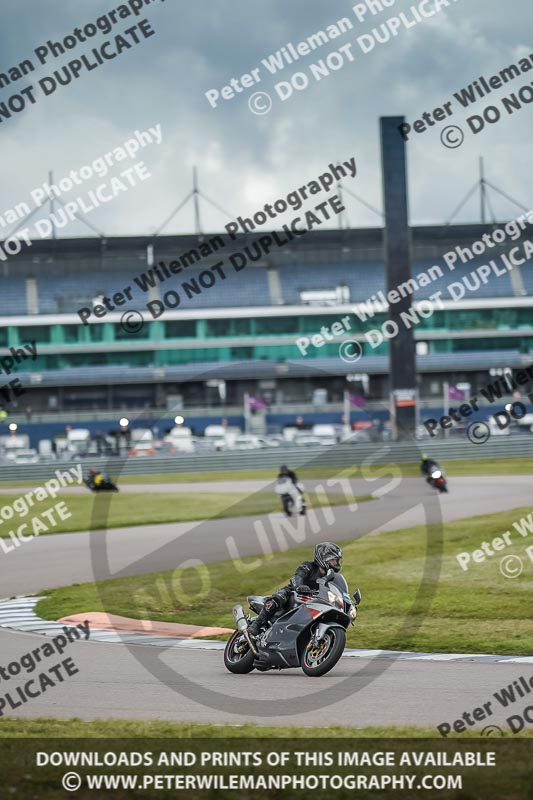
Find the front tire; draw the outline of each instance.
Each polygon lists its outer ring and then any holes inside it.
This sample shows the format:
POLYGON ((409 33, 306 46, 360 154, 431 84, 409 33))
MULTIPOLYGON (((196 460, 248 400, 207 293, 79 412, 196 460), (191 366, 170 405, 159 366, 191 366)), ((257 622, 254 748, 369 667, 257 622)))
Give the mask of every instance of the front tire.
POLYGON ((336 664, 344 652, 346 641, 346 633, 344 629, 338 626, 333 626, 327 630, 318 647, 312 647, 310 641, 307 645, 302 655, 301 668, 306 675, 312 677, 318 677, 323 675, 330 671, 336 664))
POLYGON ((253 664, 255 656, 249 645, 244 638, 240 631, 235 631, 227 643, 224 653, 224 664, 229 671, 235 674, 245 674, 251 672, 254 668, 253 664), (245 646, 242 645, 242 639, 244 639, 245 646))

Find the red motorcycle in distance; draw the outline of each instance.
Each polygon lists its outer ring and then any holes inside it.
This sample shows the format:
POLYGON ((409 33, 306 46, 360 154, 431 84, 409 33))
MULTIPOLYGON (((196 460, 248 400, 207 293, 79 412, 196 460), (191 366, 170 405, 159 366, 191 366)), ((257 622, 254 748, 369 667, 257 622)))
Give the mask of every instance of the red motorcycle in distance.
POLYGON ((435 469, 431 471, 430 475, 427 479, 428 483, 434 488, 438 491, 442 493, 447 493, 448 491, 446 480, 441 470, 435 469))

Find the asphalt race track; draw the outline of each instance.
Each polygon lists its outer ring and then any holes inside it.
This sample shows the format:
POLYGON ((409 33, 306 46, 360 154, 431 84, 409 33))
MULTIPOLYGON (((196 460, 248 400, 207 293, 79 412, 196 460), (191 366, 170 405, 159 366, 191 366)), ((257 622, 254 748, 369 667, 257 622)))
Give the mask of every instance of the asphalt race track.
MULTIPOLYGON (((168 483, 127 484, 118 482, 122 493, 167 493, 214 492, 218 493, 235 492, 243 492, 249 494, 260 491, 274 491, 274 485, 273 480, 232 480, 208 482, 204 481, 200 482, 180 483, 176 482, 168 483)), ((306 479, 302 482, 306 491, 313 491, 318 487, 322 487, 329 493, 338 493, 343 491, 343 487, 330 479, 319 480, 315 479, 306 479)), ((355 493, 361 494, 368 494, 378 485, 378 481, 371 483, 362 479, 349 479, 355 493)), ((64 487, 61 491, 65 494, 91 494, 85 485, 64 487)), ((0 488, 0 494, 11 494, 28 491, 25 487, 0 488)))
MULTIPOLYGON (((24 717, 160 719, 177 721, 317 725, 343 724, 356 726, 398 724, 434 726, 455 719, 490 700, 492 693, 524 674, 528 677, 533 668, 523 664, 444 661, 399 661, 383 658, 343 658, 331 674, 313 681, 297 670, 235 677, 225 670, 220 651, 77 642, 70 645, 68 653, 74 660, 80 672, 9 714, 24 717)), ((0 555, 1 597, 41 592, 42 588, 167 569, 194 557, 206 563, 230 557, 233 545, 237 559, 261 552, 252 517, 166 525, 155 525, 101 532, 56 535, 34 539, 15 552, 0 555)), ((411 525, 455 519, 517 507, 530 507, 532 476, 493 476, 450 479, 450 494, 438 497, 419 479, 405 479, 397 486, 389 476, 375 481, 351 480, 354 494, 379 494, 379 498, 351 510, 348 506, 335 507, 326 512, 316 509, 314 532, 311 515, 288 541, 289 546, 309 545, 326 538, 341 540, 411 525)), ((0 630, 1 664, 15 660, 42 642, 42 637, 0 630)), ((260 521, 274 550, 284 544, 271 532, 272 521, 263 516, 260 521)), ((502 723, 507 714, 503 708, 478 725, 502 723)), ((182 492, 184 484, 172 484, 172 488, 182 492)), ((135 486, 137 492, 154 488, 135 486)), ((199 492, 199 483, 188 488, 199 492)), ((316 482, 306 481, 307 489, 316 482)))
MULTIPOLYGON (((234 541, 239 555, 244 558, 262 552, 254 527, 255 517, 238 517, 231 519, 117 528, 106 532, 99 531, 43 536, 8 554, 0 554, 0 583, 2 597, 39 592, 45 588, 103 579, 107 577, 153 572, 175 567, 192 558, 208 563, 233 557, 227 541, 230 536, 234 541)), ((310 510, 307 518, 298 520, 301 532, 300 543, 311 545, 325 539, 346 540, 381 530, 393 530, 417 524, 435 523, 530 505, 533 483, 532 476, 489 476, 481 478, 470 477, 450 480, 450 494, 437 496, 422 480, 414 478, 404 479, 398 486, 392 478, 379 479, 371 483, 360 479, 349 481, 354 495, 381 494, 376 500, 360 503, 354 511, 348 506, 331 507, 327 517, 321 509, 310 510), (315 532, 311 524, 311 518, 316 519, 315 532)), ((258 517, 268 535, 272 526, 268 517, 258 517)), ((269 534, 269 544, 273 550, 280 549, 276 535, 269 534)), ((288 534, 284 541, 295 546, 288 534)), ((281 520, 282 513, 273 516, 281 520)))

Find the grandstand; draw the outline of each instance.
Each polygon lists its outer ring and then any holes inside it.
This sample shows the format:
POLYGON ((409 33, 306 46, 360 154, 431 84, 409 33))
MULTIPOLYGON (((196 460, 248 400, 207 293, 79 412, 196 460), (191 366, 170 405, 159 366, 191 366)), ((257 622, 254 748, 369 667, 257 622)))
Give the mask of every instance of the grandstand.
MULTIPOLYGON (((309 403, 316 388, 326 389, 329 403, 341 402, 347 377, 359 372, 366 376, 365 393, 369 399, 385 400, 388 394, 387 342, 373 349, 363 335, 387 320, 386 307, 366 320, 354 313, 355 306, 386 290, 382 228, 314 231, 285 247, 273 249, 266 258, 249 265, 240 273, 227 269, 227 278, 153 320, 145 306, 227 256, 217 253, 143 294, 133 283, 133 277, 147 270, 147 245, 155 244, 154 262, 167 262, 199 245, 200 235, 159 237, 155 242, 147 237, 66 239, 36 242, 18 256, 1 264, 0 345, 2 349, 36 340, 39 358, 20 366, 17 375, 30 390, 32 411, 131 408, 166 408, 179 395, 186 409, 221 402, 206 383, 213 378, 226 381, 226 404, 240 406, 245 392, 262 396, 271 404, 309 403), (132 297, 120 309, 83 326, 76 312, 82 307, 92 307, 101 295, 111 295, 133 285, 132 297), (305 358, 296 345, 297 338, 312 335, 348 314, 352 330, 319 348, 310 347, 305 358), (355 367, 339 359, 339 342, 354 338, 361 341, 365 353, 355 367), (120 324, 121 315, 130 308, 142 311, 146 323, 141 331, 131 335, 120 324)), ((415 328, 420 396, 429 398, 439 393, 442 380, 485 383, 488 368, 523 365, 533 347, 533 276, 528 263, 488 282, 475 293, 436 311, 415 328)), ((483 225, 412 227, 412 277, 442 262, 443 254, 459 246, 469 247, 491 228, 483 225)), ((461 266, 413 294, 416 302, 469 274, 485 261, 479 258, 461 266)), ((241 252, 253 238, 241 235, 231 246, 241 252)), ((510 250, 509 240, 501 246, 501 253, 510 250)))

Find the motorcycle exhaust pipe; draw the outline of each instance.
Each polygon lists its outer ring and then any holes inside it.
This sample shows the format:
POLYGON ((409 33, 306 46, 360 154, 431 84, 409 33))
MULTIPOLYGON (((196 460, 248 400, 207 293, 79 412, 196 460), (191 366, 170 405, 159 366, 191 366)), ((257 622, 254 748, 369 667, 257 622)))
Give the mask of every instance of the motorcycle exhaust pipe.
POLYGON ((233 607, 233 614, 238 631, 239 630, 243 632, 247 629, 247 623, 242 606, 240 604, 233 607))
POLYGON ((243 607, 239 604, 233 607, 233 614, 235 621, 237 629, 244 635, 254 654, 258 656, 258 652, 248 632, 248 624, 244 614, 243 607))

